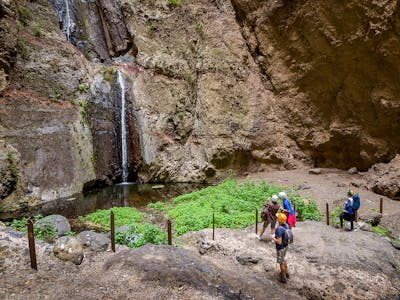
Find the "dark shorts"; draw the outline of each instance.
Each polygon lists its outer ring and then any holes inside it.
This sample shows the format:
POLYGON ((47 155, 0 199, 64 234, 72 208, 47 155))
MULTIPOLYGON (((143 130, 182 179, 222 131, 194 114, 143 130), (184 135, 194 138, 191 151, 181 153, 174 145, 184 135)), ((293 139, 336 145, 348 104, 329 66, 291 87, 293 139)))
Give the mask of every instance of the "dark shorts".
POLYGON ((265 228, 270 224, 271 224, 271 228, 275 228, 276 224, 276 218, 272 218, 268 216, 266 220, 264 220, 263 227, 265 228))
POLYGON ((343 212, 342 212, 340 216, 340 218, 345 220, 348 221, 355 221, 355 214, 350 214, 343 212))

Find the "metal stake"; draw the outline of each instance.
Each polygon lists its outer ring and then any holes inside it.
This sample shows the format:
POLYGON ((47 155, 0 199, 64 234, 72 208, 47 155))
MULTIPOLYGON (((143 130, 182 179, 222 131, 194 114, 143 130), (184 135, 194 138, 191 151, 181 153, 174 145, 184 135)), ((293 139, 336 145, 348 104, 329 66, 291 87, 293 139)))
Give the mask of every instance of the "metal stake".
POLYGON ((383 214, 383 198, 380 198, 380 213, 383 214))
POLYGON ((114 215, 113 211, 111 211, 110 216, 110 221, 111 225, 110 223, 111 231, 111 247, 113 252, 115 252, 115 228, 114 215))
POLYGON ((212 220, 213 224, 213 228, 211 229, 213 229, 212 234, 212 240, 215 240, 215 221, 214 212, 213 214, 213 219, 212 220))
POLYGON ((32 269, 38 270, 37 267, 36 254, 35 250, 34 231, 33 224, 32 220, 29 220, 27 224, 28 230, 28 239, 30 256, 31 266, 32 269))
POLYGON ((326 203, 326 220, 328 227, 329 225, 329 205, 330 204, 326 203))
POLYGON ((170 220, 168 220, 167 223, 168 239, 168 245, 172 245, 172 224, 170 220))

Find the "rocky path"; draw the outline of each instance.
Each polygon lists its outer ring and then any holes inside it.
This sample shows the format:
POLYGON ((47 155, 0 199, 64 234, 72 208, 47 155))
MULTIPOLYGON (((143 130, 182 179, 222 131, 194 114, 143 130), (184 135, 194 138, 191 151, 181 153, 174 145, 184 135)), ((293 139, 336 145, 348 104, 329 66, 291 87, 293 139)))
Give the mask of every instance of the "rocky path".
MULTIPOLYGON (((266 236, 261 242, 254 238, 254 226, 243 230, 220 229, 216 230, 216 241, 211 241, 211 229, 190 233, 175 241, 178 247, 148 245, 138 249, 129 249, 123 246, 117 247, 117 253, 85 251, 85 258, 80 266, 58 260, 52 253, 52 246, 37 240, 38 272, 30 269, 26 235, 14 231, 0 224, 0 299, 267 299, 400 299, 400 252, 389 244, 388 240, 374 233, 361 231, 342 232, 321 222, 300 222, 294 230, 295 240, 287 256, 291 278, 286 286, 276 281, 278 267, 275 261, 275 247, 266 236)), ((287 171, 253 174, 247 177, 288 186, 304 185, 299 194, 315 198, 322 209, 327 199, 332 204, 345 193, 357 176, 337 172, 311 176, 307 171, 287 171)), ((363 201, 362 212, 366 212, 375 206, 380 197, 362 188, 358 190, 363 201)), ((383 221, 389 217, 398 218, 400 203, 385 199, 383 221)))

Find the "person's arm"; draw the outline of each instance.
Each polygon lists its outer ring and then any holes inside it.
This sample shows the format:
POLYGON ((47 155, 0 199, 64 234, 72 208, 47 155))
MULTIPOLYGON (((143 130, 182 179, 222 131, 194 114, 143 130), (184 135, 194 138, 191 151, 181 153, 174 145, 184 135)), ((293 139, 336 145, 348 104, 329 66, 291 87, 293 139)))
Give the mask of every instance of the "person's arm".
POLYGON ((282 243, 282 237, 277 237, 279 238, 275 237, 272 239, 274 240, 276 244, 281 245, 282 243))
POLYGON ((348 200, 347 199, 345 206, 343 210, 343 212, 348 213, 348 209, 350 205, 350 201, 348 200))

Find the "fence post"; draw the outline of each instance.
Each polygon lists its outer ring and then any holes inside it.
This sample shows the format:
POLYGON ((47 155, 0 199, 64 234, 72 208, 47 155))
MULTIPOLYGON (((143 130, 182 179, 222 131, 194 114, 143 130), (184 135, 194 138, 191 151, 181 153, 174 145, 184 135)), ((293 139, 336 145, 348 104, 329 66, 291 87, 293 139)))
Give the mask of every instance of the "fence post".
POLYGON ((326 203, 326 220, 328 227, 329 225, 329 205, 330 204, 326 203))
POLYGON ((258 209, 256 209, 255 222, 255 233, 258 234, 258 209))
POLYGON ((380 213, 383 214, 383 198, 380 198, 380 213))
POLYGON ((170 220, 168 220, 167 223, 168 239, 168 245, 172 245, 172 225, 170 220))
POLYGON ((111 225, 110 223, 111 231, 111 247, 113 252, 115 252, 115 229, 114 214, 112 210, 110 213, 110 221, 111 225))
POLYGON ((213 214, 213 219, 212 220, 213 224, 213 228, 211 229, 213 229, 212 234, 212 240, 215 240, 215 221, 214 212, 213 214))
POLYGON ((28 239, 30 256, 31 266, 32 269, 38 270, 37 267, 36 254, 35 250, 34 231, 33 224, 32 220, 29 220, 27 224, 28 230, 28 239))

